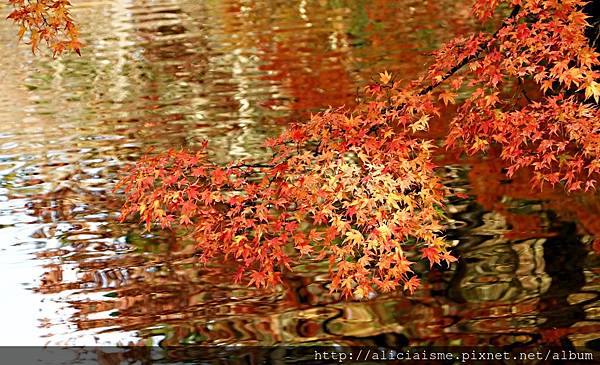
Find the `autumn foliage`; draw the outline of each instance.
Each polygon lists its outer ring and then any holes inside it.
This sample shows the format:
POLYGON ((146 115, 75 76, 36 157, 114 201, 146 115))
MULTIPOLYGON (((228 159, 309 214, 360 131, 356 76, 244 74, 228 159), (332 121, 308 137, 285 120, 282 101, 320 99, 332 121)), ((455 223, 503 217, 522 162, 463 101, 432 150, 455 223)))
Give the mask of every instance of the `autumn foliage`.
POLYGON ((12 20, 19 25, 18 37, 20 41, 27 34, 31 48, 34 53, 38 49, 40 44, 44 44, 49 47, 55 56, 65 51, 71 51, 80 54, 80 50, 82 45, 79 39, 79 32, 70 14, 70 4, 68 0, 8 0, 8 4, 14 8, 12 12, 8 15, 8 19, 12 20))
MULTIPOLYGON (((196 242, 202 262, 226 258, 239 264, 235 279, 258 287, 279 284, 282 270, 291 270, 305 255, 330 260, 331 290, 362 299, 373 291, 388 292, 399 288, 412 292, 420 285, 415 263, 423 259, 430 267, 455 261, 443 235, 445 202, 455 191, 443 185, 431 156, 439 146, 423 137, 431 124, 440 118, 442 107, 457 103, 444 146, 471 154, 484 153, 492 146, 500 150, 508 178, 522 168, 533 171, 532 186, 561 185, 568 191, 595 189, 600 168, 599 58, 585 36, 587 17, 581 10, 585 2, 578 0, 475 0, 472 13, 480 22, 496 24, 496 32, 471 34, 450 41, 434 53, 430 68, 415 80, 402 81, 383 71, 377 83, 365 87, 362 101, 353 109, 334 109, 312 116, 308 122, 294 125, 278 137, 265 142, 264 147, 273 153, 270 161, 240 160, 221 165, 209 161, 206 142, 199 151, 175 151, 143 157, 117 185, 127 193, 121 219, 136 215, 150 231, 153 227, 176 228, 196 242)), ((16 9, 9 17, 21 25, 20 36, 30 30, 33 50, 44 40, 56 54, 68 49, 78 52, 80 45, 65 0, 9 1, 16 9)))
POLYGON ((412 293, 420 282, 412 267, 417 260, 426 259, 430 266, 455 261, 442 234, 444 201, 454 192, 442 185, 431 159, 434 143, 420 137, 440 115, 439 105, 460 102, 444 146, 458 148, 470 154, 484 152, 491 144, 500 147, 508 176, 523 168, 534 169, 533 185, 541 188, 545 183, 563 185, 569 191, 594 188, 600 167, 600 116, 597 105, 600 94, 598 79, 598 54, 588 45, 584 33, 587 24, 582 1, 522 0, 507 1, 477 0, 472 13, 483 22, 500 13, 508 14, 494 34, 479 33, 452 40, 435 53, 431 68, 415 81, 394 80, 387 72, 381 73, 379 82, 365 88, 365 100, 352 110, 330 110, 312 117, 307 123, 294 125, 277 138, 264 143, 274 156, 269 162, 235 161, 221 167, 209 161, 204 148, 197 152, 175 151, 143 158, 120 184, 128 195, 122 218, 137 214, 150 230, 154 222, 165 228, 180 225, 197 244, 204 262, 219 256, 238 261, 237 281, 249 276, 249 284, 264 286, 279 283, 281 270, 291 270, 293 264, 305 254, 329 259, 332 291, 341 290, 345 296, 365 297, 374 290, 384 292, 402 288, 412 293))
POLYGON ((292 128, 278 138, 267 142, 266 146, 272 149, 274 158, 266 164, 253 164, 247 161, 233 162, 223 167, 212 164, 202 151, 193 154, 183 151, 172 151, 164 155, 143 158, 123 183, 129 199, 122 216, 138 213, 149 229, 153 221, 165 228, 176 224, 187 228, 201 249, 203 262, 221 255, 238 260, 241 264, 236 279, 241 280, 246 271, 250 271, 250 284, 273 285, 280 281, 280 269, 290 269, 295 256, 290 253, 289 245, 304 255, 316 255, 321 258, 329 257, 332 271, 332 290, 340 289, 346 294, 366 295, 374 284, 380 291, 390 291, 401 285, 412 291, 418 284, 417 276, 412 276, 410 254, 419 249, 432 264, 455 259, 447 253, 446 242, 437 234, 442 228, 440 218, 444 189, 434 174, 430 158, 432 145, 411 135, 411 128, 425 128, 425 118, 418 116, 418 110, 402 124, 396 124, 393 117, 382 123, 381 115, 389 104, 375 101, 353 112, 331 111, 314 117, 306 124, 292 128))
MULTIPOLYGON (((598 54, 588 45, 584 32, 587 24, 585 15, 580 9, 585 3, 581 1, 513 1, 513 14, 492 37, 481 34, 459 41, 443 51, 460 59, 472 57, 482 48, 486 50, 466 66, 473 75, 468 86, 475 89, 460 106, 452 124, 447 141, 447 146, 455 146, 459 142, 468 153, 484 151, 492 142, 502 147, 502 157, 507 163, 507 174, 510 178, 519 168, 532 167, 534 171, 533 186, 540 187, 547 182, 552 185, 563 183, 568 191, 594 188, 600 166, 600 122, 597 106, 600 96, 599 73, 593 69, 599 65, 598 54), (526 98, 522 104, 514 95, 507 95, 506 91, 510 87, 526 98), (585 104, 586 100, 595 101, 597 105, 585 104), (453 52, 458 46, 461 51, 453 52)), ((480 1, 474 8, 475 15, 483 20, 491 15, 488 5, 494 5, 497 1, 480 1)), ((437 77, 453 64, 441 62, 433 70, 437 77)))

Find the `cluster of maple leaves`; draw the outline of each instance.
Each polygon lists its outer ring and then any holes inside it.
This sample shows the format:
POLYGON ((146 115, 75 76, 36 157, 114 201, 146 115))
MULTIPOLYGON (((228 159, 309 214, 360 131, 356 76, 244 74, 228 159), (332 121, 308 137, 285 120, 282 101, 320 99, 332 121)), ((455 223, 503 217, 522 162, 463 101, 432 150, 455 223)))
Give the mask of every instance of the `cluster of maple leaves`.
POLYGON ((52 51, 54 56, 58 55, 66 51, 71 51, 79 54, 82 44, 79 40, 79 31, 70 14, 70 9, 71 3, 67 0, 8 0, 8 4, 14 8, 7 18, 12 20, 19 25, 18 37, 20 41, 27 33, 31 48, 34 53, 39 47, 40 43, 45 43, 52 51))
POLYGON ((282 267, 291 270, 291 263, 298 257, 290 251, 290 244, 302 255, 314 255, 322 259, 329 256, 332 277, 331 290, 341 289, 345 295, 365 296, 375 288, 383 292, 390 291, 401 285, 412 292, 419 283, 417 276, 412 275, 410 255, 418 249, 432 264, 456 260, 448 253, 446 242, 437 234, 443 228, 440 219, 444 188, 435 175, 430 158, 433 146, 428 142, 411 136, 412 130, 425 128, 425 120, 418 109, 400 125, 396 118, 382 118, 389 103, 373 101, 350 112, 335 110, 313 116, 308 123, 293 127, 277 138, 266 142, 266 147, 272 149, 274 157, 266 164, 254 164, 249 161, 235 161, 223 167, 211 163, 204 152, 171 151, 166 154, 143 158, 122 183, 129 200, 123 211, 123 218, 138 212, 149 229, 154 221, 167 228, 175 224, 187 227, 202 251, 201 257, 204 262, 220 254, 238 260, 240 264, 236 279, 241 280, 246 271, 250 271, 250 283, 260 286, 278 284, 282 267))
MULTIPOLYGON (((444 52, 458 54, 458 58, 473 58, 468 65, 468 70, 473 76, 467 86, 474 90, 459 107, 446 142, 448 146, 455 146, 459 141, 469 153, 485 151, 492 142, 502 147, 502 157, 507 163, 507 174, 510 178, 519 168, 532 167, 534 171, 533 186, 540 187, 546 183, 554 185, 562 182, 568 191, 594 188, 600 165, 600 116, 597 106, 600 96, 598 54, 589 45, 584 33, 587 16, 580 10, 586 2, 578 0, 512 1, 513 13, 493 36, 480 34, 453 45, 444 52), (508 93, 515 90, 526 99, 524 103, 508 93), (596 103, 585 103, 592 100, 596 103)), ((498 1, 479 1, 474 13, 483 20, 491 15, 485 3, 493 4, 498 1)), ((453 67, 452 63, 439 58, 431 76, 438 78, 444 67, 453 67)), ((452 86, 459 86, 457 81, 452 86)))
MULTIPOLYGON (((123 221, 134 214, 150 229, 156 224, 163 228, 180 227, 197 242, 203 263, 218 257, 234 260, 240 265, 235 278, 238 282, 249 276, 249 285, 264 286, 279 284, 282 270, 289 270, 306 254, 330 261, 331 291, 341 291, 344 296, 367 297, 373 291, 387 292, 401 288, 412 293, 419 285, 419 275, 413 270, 415 262, 424 258, 431 266, 455 261, 443 236, 445 200, 455 192, 441 183, 432 160, 435 143, 422 137, 433 121, 440 117, 441 104, 459 103, 444 145, 471 154, 483 152, 493 145, 500 149, 508 177, 523 168, 533 169, 532 185, 561 184, 569 191, 595 188, 600 167, 599 56, 584 37, 587 24, 581 0, 475 0, 473 15, 481 21, 494 21, 495 14, 508 14, 494 33, 479 33, 454 39, 435 52, 432 65, 419 79, 408 81, 395 80, 386 72, 380 74, 380 81, 365 88, 365 99, 353 109, 334 109, 312 116, 308 122, 294 125, 278 137, 264 143, 274 156, 268 161, 235 161, 219 166, 208 159, 206 142, 197 152, 175 151, 143 157, 116 186, 125 190, 126 202, 121 213, 123 221)), ((68 14, 67 0, 8 0, 16 9, 9 17, 21 24, 20 36, 29 29, 33 50, 42 39, 58 54, 67 48, 79 52, 76 30, 68 14), (70 41, 59 40, 61 31, 70 41)))
POLYGON ((456 103, 460 91, 460 102, 444 145, 472 154, 485 151, 492 144, 500 147, 509 177, 522 168, 533 168, 533 186, 563 184, 568 191, 594 188, 600 165, 600 115, 597 105, 600 94, 598 56, 585 39, 586 17, 582 11, 583 0, 477 0, 472 13, 483 22, 498 12, 510 12, 494 34, 480 33, 452 40, 435 53, 433 65, 417 80, 403 82, 381 72, 379 82, 365 88, 366 99, 352 110, 330 110, 314 116, 307 123, 294 125, 280 136, 264 143, 274 156, 267 162, 236 161, 222 167, 209 161, 204 148, 195 153, 176 151, 143 158, 120 183, 128 196, 122 219, 138 213, 149 230, 155 221, 163 227, 184 226, 200 248, 203 262, 220 255, 238 261, 237 281, 249 274, 249 284, 264 286, 280 283, 280 273, 306 254, 329 259, 332 291, 340 290, 344 296, 365 297, 373 291, 387 292, 400 288, 413 292, 420 282, 412 264, 423 258, 431 265, 455 261, 442 234, 444 200, 454 192, 441 184, 431 160, 434 143, 419 137, 440 114, 440 104, 456 103))

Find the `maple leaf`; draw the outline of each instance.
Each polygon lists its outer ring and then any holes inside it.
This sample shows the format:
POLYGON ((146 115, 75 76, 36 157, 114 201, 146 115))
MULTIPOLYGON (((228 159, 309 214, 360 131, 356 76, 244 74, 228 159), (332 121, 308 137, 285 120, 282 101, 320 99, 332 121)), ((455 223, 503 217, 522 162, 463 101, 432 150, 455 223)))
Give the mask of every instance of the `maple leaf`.
POLYGON ((416 276, 413 275, 411 278, 404 283, 404 290, 408 290, 411 295, 415 293, 414 292, 420 285, 420 279, 416 276))
POLYGON ((192 223, 192 222, 187 215, 184 214, 180 216, 179 224, 184 225, 191 225, 192 223))
POLYGON ((449 91, 445 91, 441 93, 440 92, 439 99, 443 101, 446 106, 450 103, 450 104, 454 104, 455 102, 455 98, 457 95, 458 94, 449 91))
POLYGON ((593 97, 597 104, 600 102, 600 85, 597 81, 592 81, 585 89, 585 97, 588 98, 593 97))
POLYGON ((439 264, 441 259, 442 259, 439 250, 433 247, 426 247, 421 249, 422 256, 421 257, 426 259, 428 260, 430 264, 430 269, 435 264, 439 264))
POLYGON ((358 231, 354 229, 352 229, 347 232, 346 233, 346 237, 343 242, 348 242, 353 245, 357 245, 363 242, 364 238, 362 234, 358 231))
POLYGON ((390 74, 386 71, 382 72, 384 73, 379 73, 381 84, 385 85, 389 83, 391 79, 391 74, 390 74))
POLYGON ((413 262, 412 262, 405 258, 402 254, 399 259, 396 260, 397 270, 399 271, 400 275, 404 275, 404 274, 409 272, 413 272, 413 270, 409 267, 415 263, 413 262))
POLYGON ((221 185, 226 182, 227 178, 227 174, 226 173, 223 169, 217 168, 212 172, 212 176, 213 182, 216 185, 221 185))
POLYGON ((299 246, 297 247, 299 251, 302 256, 308 255, 314 252, 314 248, 310 245, 308 244, 304 244, 306 245, 299 246))
POLYGON ((439 257, 441 261, 445 261, 449 268, 452 262, 456 262, 457 260, 457 258, 446 252, 443 252, 439 257))
POLYGON ((354 293, 353 293, 356 299, 362 299, 366 297, 367 297, 371 290, 370 289, 370 288, 363 286, 358 286, 354 291, 354 293))
POLYGON ((350 217, 356 216, 358 211, 358 208, 355 206, 350 206, 347 210, 346 215, 350 217))
POLYGON ((251 278, 248 284, 249 287, 253 284, 254 284, 258 287, 264 286, 266 284, 266 280, 267 278, 266 273, 259 271, 254 270, 250 276, 250 278, 251 278))
POLYGON ((412 132, 423 131, 427 129, 428 127, 428 121, 430 120, 430 116, 428 115, 423 115, 421 118, 411 125, 412 132))

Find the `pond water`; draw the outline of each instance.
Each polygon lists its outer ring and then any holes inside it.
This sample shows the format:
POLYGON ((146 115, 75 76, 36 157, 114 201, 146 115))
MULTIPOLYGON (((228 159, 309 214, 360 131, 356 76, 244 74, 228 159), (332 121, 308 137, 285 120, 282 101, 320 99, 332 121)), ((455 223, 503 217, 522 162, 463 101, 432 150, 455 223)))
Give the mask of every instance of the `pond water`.
MULTIPOLYGON (((278 132, 288 123, 330 106, 352 105, 360 89, 384 68, 404 79, 412 78, 428 64, 428 53, 443 41, 472 29, 467 1, 221 0, 98 0, 73 1, 86 45, 82 57, 68 56, 54 60, 44 55, 32 56, 27 45, 16 45, 16 28, 6 21, 0 22, 0 184, 0 316, 2 345, 183 344, 231 344, 322 343, 394 345, 467 345, 488 344, 522 346, 551 343, 600 349, 600 261, 591 242, 600 232, 600 200, 596 194, 567 195, 557 190, 531 192, 526 173, 506 182, 495 155, 462 161, 440 154, 445 182, 462 188, 471 196, 448 206, 452 220, 447 234, 462 259, 450 269, 435 269, 423 278, 425 286, 412 297, 398 293, 378 296, 370 301, 342 301, 328 294, 326 265, 308 261, 284 277, 285 285, 268 292, 231 283, 232 268, 222 264, 198 265, 192 247, 170 232, 143 233, 135 224, 116 223, 123 197, 111 191, 122 170, 151 148, 194 147, 207 138, 214 158, 220 162, 242 157, 261 158, 261 140, 278 132)), ((445 125, 435 125, 431 132, 432 138, 442 136, 445 125)))

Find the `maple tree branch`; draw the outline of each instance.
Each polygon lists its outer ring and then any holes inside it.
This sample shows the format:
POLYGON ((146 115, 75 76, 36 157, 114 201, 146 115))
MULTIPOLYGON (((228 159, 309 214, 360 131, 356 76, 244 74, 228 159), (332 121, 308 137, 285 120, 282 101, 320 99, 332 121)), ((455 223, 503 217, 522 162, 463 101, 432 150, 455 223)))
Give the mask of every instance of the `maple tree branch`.
POLYGON ((592 31, 596 33, 594 39, 591 40, 591 46, 594 48, 599 49, 600 45, 599 41, 600 39, 600 20, 599 20, 592 24, 592 25, 595 29, 596 30, 592 31))
POLYGON ((227 168, 235 169, 244 168, 272 168, 276 166, 277 165, 262 163, 255 163, 251 164, 243 163, 244 164, 240 164, 228 167, 227 168))
POLYGON ((532 100, 528 95, 525 89, 525 86, 523 81, 522 78, 519 77, 518 79, 518 83, 520 87, 521 92, 525 98, 526 98, 529 103, 532 103, 532 100))
MULTIPOLYGON (((466 65, 480 57, 482 52, 488 50, 490 44, 497 36, 502 29, 508 25, 509 21, 517 16, 521 9, 520 5, 516 5, 513 9, 508 17, 504 19, 501 25, 492 35, 490 41, 484 42, 489 46, 482 46, 481 44, 475 53, 463 59, 453 67, 436 82, 420 90, 416 95, 423 96, 432 91, 461 69, 466 65)), ((395 107, 382 109, 383 114, 384 113, 390 110, 400 111, 405 105, 401 104, 395 107)), ((381 125, 374 125, 368 130, 368 134, 376 132, 381 128, 381 125)))
POLYGON ((296 144, 296 153, 289 156, 284 159, 279 163, 275 164, 271 164, 262 162, 252 163, 243 163, 227 167, 228 166, 221 166, 221 168, 230 169, 253 168, 274 168, 278 165, 286 162, 292 158, 299 156, 301 151, 305 150, 312 151, 315 156, 316 156, 321 145, 321 140, 317 141, 313 141, 309 140, 300 148, 299 144, 295 142, 284 142, 285 145, 296 144), (314 149, 307 148, 314 146, 314 149))
POLYGON ((530 103, 534 102, 532 100, 528 95, 525 89, 522 86, 521 91, 523 95, 527 100, 530 103))
MULTIPOLYGON (((485 46, 485 47, 480 46, 478 50, 472 55, 464 58, 462 61, 457 64, 445 74, 436 82, 426 87, 419 92, 418 95, 423 96, 430 92, 436 88, 466 65, 475 59, 479 57, 481 53, 489 49, 489 46, 485 46)), ((510 15, 503 21, 501 25, 492 36, 490 41, 494 39, 502 29, 508 25, 509 21, 515 17, 519 12, 521 8, 518 4, 513 9, 510 15)), ((491 43, 487 42, 488 45, 491 43)))

